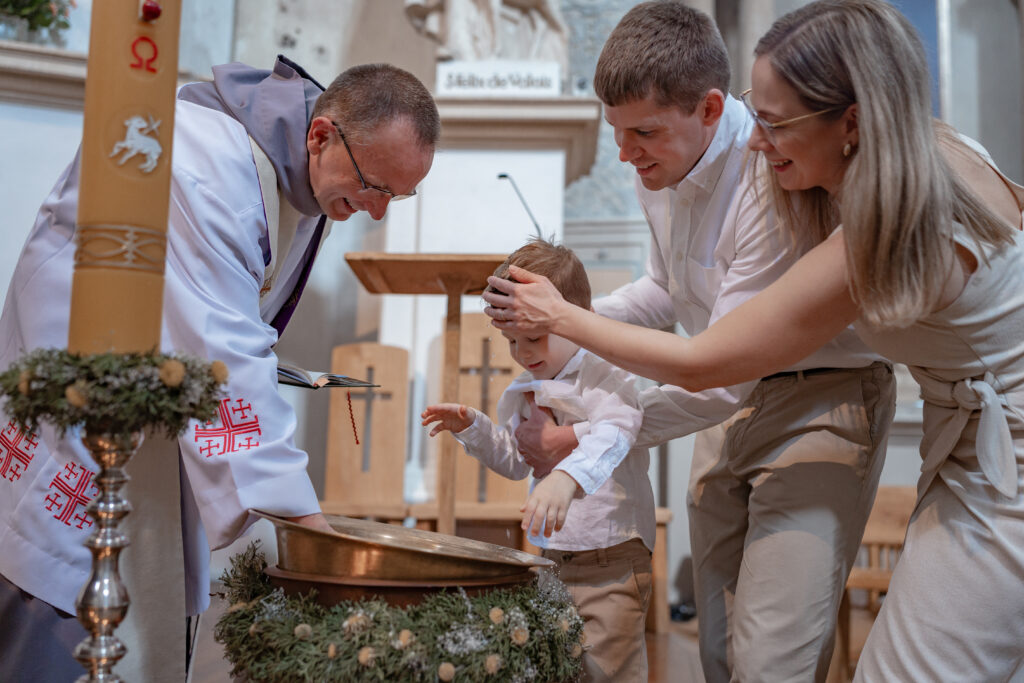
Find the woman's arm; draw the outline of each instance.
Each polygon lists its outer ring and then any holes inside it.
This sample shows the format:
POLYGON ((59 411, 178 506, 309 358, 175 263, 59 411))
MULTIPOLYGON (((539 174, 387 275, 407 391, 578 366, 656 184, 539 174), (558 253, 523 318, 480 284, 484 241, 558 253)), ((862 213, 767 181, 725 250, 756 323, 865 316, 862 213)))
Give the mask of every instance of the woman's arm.
POLYGON ((845 245, 839 232, 800 259, 779 280, 692 339, 617 322, 565 302, 547 279, 515 267, 511 274, 518 282, 491 277, 487 282, 502 293, 484 293, 493 326, 529 334, 552 333, 567 338, 616 365, 642 376, 695 391, 752 380, 784 369, 822 346, 857 318, 859 312, 848 291, 845 245))

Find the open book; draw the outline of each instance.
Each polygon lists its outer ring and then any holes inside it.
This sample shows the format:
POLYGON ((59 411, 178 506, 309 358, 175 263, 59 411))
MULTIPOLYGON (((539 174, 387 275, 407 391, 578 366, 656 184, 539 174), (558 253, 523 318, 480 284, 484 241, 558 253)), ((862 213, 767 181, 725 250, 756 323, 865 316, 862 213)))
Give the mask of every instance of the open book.
POLYGON ((338 374, 313 372, 289 364, 278 362, 278 380, 280 384, 316 389, 323 387, 376 387, 380 385, 338 374))

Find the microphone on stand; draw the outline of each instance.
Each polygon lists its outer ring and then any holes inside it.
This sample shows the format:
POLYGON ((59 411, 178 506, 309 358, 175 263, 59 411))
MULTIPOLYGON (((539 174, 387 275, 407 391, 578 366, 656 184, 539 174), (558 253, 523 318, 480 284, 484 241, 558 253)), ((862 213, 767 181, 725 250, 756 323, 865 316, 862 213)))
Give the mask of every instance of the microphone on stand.
POLYGON ((507 179, 511 184, 524 208, 528 214, 535 228, 538 238, 543 239, 542 231, 538 223, 512 177, 506 173, 499 173, 497 176, 498 179, 507 179))

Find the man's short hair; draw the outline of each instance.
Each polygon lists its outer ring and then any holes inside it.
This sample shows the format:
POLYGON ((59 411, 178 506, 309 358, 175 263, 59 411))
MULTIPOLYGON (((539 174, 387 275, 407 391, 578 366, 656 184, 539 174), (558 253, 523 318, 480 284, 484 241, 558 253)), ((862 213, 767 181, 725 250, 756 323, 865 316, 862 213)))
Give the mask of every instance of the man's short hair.
POLYGON ((349 137, 363 141, 382 125, 404 117, 411 122, 418 140, 424 146, 434 147, 440 137, 440 118, 435 102, 426 87, 413 74, 389 64, 377 63, 356 66, 348 69, 339 75, 316 101, 312 117, 325 116, 338 123, 349 137))
POLYGON ((618 106, 653 96, 660 106, 678 106, 687 114, 693 113, 700 101, 710 89, 718 89, 724 94, 728 92, 730 77, 728 53, 721 35, 712 19, 702 12, 688 7, 678 0, 658 0, 639 4, 626 13, 610 35, 603 48, 595 71, 594 90, 603 103, 610 106, 618 106))
MULTIPOLYGON (((494 272, 494 276, 510 280, 514 280, 509 273, 511 264, 548 278, 566 301, 589 310, 591 306, 591 288, 584 266, 572 250, 562 245, 557 245, 550 241, 538 237, 532 239, 525 245, 514 251, 494 272)), ((490 291, 497 291, 490 287, 490 291)))

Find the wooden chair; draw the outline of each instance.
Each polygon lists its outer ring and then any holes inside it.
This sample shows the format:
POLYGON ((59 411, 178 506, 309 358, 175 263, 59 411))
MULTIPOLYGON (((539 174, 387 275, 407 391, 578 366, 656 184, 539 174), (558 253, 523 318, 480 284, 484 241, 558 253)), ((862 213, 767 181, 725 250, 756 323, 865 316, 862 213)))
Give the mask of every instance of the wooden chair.
MULTIPOLYGON (((496 422, 498 400, 504 391, 522 371, 510 354, 508 343, 497 329, 491 326, 489 317, 482 313, 462 314, 461 323, 459 378, 459 401, 480 410, 496 422)), ((456 459, 456 503, 510 503, 520 506, 528 493, 528 480, 510 480, 490 470, 460 449, 456 459)))
POLYGON ((851 591, 862 591, 866 593, 866 609, 872 620, 878 612, 903 546, 907 527, 916 505, 916 486, 879 486, 877 494, 862 538, 860 555, 848 579, 839 610, 836 637, 836 646, 828 679, 829 683, 836 683, 850 680, 859 654, 859 645, 855 657, 853 648, 851 591))

